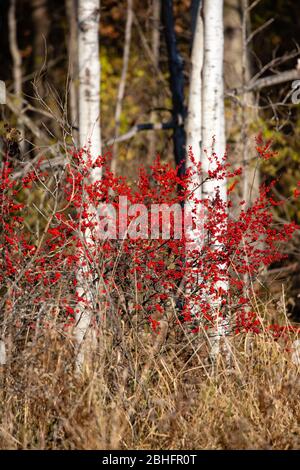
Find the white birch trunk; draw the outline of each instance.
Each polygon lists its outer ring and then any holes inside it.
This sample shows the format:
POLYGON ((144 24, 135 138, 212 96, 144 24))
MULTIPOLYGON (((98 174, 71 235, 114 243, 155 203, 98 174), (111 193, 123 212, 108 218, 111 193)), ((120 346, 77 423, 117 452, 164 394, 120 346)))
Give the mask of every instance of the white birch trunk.
MULTIPOLYGON (((223 68, 224 48, 223 7, 223 0, 204 0, 204 54, 203 77, 202 108, 202 153, 201 158, 204 175, 210 170, 214 169, 217 164, 209 162, 208 157, 215 153, 221 162, 225 152, 225 133, 224 100, 223 68)), ((212 360, 215 361, 220 351, 220 338, 225 335, 227 326, 226 322, 219 318, 216 325, 212 330, 210 335, 211 347, 210 355, 212 360)), ((227 181, 209 180, 203 184, 203 196, 209 198, 214 198, 216 194, 217 188, 219 188, 221 200, 225 203, 227 199, 227 181)), ((216 316, 220 308, 219 302, 211 302, 216 316)), ((220 281, 216 287, 221 287, 227 291, 228 286, 226 281, 220 281)), ((219 244, 215 243, 215 249, 221 250, 223 248, 219 244)), ((220 270, 225 267, 220 265, 220 270)))
MULTIPOLYGON (((99 39, 100 0, 79 0, 78 7, 78 19, 79 23, 78 38, 79 95, 79 142, 81 147, 86 147, 90 154, 93 162, 101 153, 100 112, 100 72, 99 39)), ((92 316, 94 297, 96 290, 93 281, 93 276, 88 273, 89 267, 87 262, 87 267, 81 267, 77 275, 78 285, 77 291, 78 295, 88 302, 89 308, 82 303, 77 306, 75 336, 79 351, 77 357, 77 367, 81 368, 83 364, 86 349, 93 343, 86 341, 86 347, 81 343, 88 338, 92 340, 92 336, 89 331, 92 316)), ((102 168, 95 168, 90 175, 91 182, 95 182, 101 179, 102 175, 102 168)), ((93 248, 93 243, 91 234, 86 230, 84 238, 86 249, 93 248)), ((97 217, 97 208, 90 206, 89 213, 90 217, 97 217)), ((82 253, 82 261, 84 261, 84 253, 82 253)))
MULTIPOLYGON (((100 113, 100 67, 99 42, 100 0, 79 0, 78 5, 78 20, 79 24, 78 41, 78 57, 79 79, 79 139, 81 147, 86 146, 89 150, 94 161, 101 153, 100 113)), ((94 181, 101 179, 101 169, 96 169, 91 176, 94 181)))
MULTIPOLYGON (((223 158, 225 151, 224 98, 223 71, 224 42, 223 19, 223 0, 204 0, 204 64, 203 68, 202 119, 202 165, 205 173, 214 166, 209 163, 207 156, 215 152, 219 159, 223 158), (213 138, 215 138, 215 142, 213 146, 213 138), (207 149, 207 154, 203 151, 207 149)), ((205 183, 203 189, 205 194, 209 197, 213 195, 217 187, 220 186, 221 196, 226 201, 226 182, 214 181, 212 180, 205 183)))
MULTIPOLYGON (((203 24, 200 6, 197 15, 196 24, 192 47, 191 64, 190 80, 187 121, 186 125, 187 147, 186 168, 193 170, 194 165, 201 162, 202 120, 202 78, 203 56, 203 24), (195 161, 191 161, 189 148, 192 147, 192 153, 195 161)), ((192 199, 185 200, 185 211, 189 211, 190 217, 194 223, 192 229, 192 225, 188 224, 189 229, 186 234, 189 240, 186 252, 186 262, 194 261, 191 257, 190 252, 194 250, 201 253, 203 241, 203 216, 200 203, 196 202, 202 199, 201 176, 198 171, 192 174, 189 191, 192 195, 192 199)), ((186 295, 189 297, 194 288, 200 281, 198 272, 191 272, 189 281, 186 287, 186 295)), ((190 304, 191 316, 196 319, 199 314, 199 309, 196 304, 190 304)))
MULTIPOLYGON (((201 11, 200 7, 197 16, 196 25, 192 49, 191 62, 190 82, 187 121, 186 127, 187 141, 187 151, 191 145, 196 162, 200 162, 201 158, 202 122, 202 78, 203 56, 203 21, 201 15, 201 11)), ((189 167, 191 163, 187 156, 187 167, 189 167)))

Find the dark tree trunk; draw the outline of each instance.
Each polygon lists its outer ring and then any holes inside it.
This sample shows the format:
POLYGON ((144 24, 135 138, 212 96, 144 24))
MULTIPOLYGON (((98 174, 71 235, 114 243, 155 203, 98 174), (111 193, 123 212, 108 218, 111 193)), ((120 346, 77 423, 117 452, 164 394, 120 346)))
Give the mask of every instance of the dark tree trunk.
POLYGON ((179 175, 184 174, 185 168, 186 144, 186 136, 184 127, 184 123, 186 115, 186 109, 184 105, 184 90, 183 61, 178 51, 177 46, 173 10, 173 0, 164 0, 162 3, 162 18, 166 43, 167 47, 170 78, 170 84, 172 96, 173 108, 173 117, 175 125, 173 136, 175 163, 180 166, 178 171, 179 175))
POLYGON ((196 27, 197 17, 199 9, 200 7, 201 9, 202 0, 192 0, 191 5, 191 21, 192 35, 192 39, 191 43, 193 43, 194 36, 196 27))

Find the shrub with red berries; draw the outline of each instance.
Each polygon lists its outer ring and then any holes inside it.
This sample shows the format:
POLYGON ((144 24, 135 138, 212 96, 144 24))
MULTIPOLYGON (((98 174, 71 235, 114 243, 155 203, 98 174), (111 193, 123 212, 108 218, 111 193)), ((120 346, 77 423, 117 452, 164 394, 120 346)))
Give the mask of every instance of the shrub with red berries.
MULTIPOLYGON (((93 312, 93 323, 101 325, 104 318, 122 317, 129 322, 132 316, 136 315, 155 330, 171 304, 175 310, 177 323, 187 323, 194 332, 199 326, 212 327, 219 316, 229 319, 230 332, 261 331, 262 326, 251 306, 248 284, 254 281, 262 268, 282 259, 281 249, 299 227, 293 222, 279 224, 274 220, 273 209, 279 203, 273 199, 271 190, 273 183, 261 187, 259 195, 253 203, 239 202, 237 208, 232 196, 238 188, 238 181, 242 174, 241 169, 231 169, 226 156, 221 162, 213 155, 214 170, 205 177, 221 182, 228 180, 228 197, 225 203, 217 190, 210 197, 197 199, 191 188, 196 174, 200 182, 203 177, 201 167, 196 164, 179 177, 176 169, 157 158, 149 169, 141 168, 138 181, 134 184, 123 177, 115 176, 106 165, 106 156, 98 158, 94 163, 85 149, 71 152, 60 174, 43 171, 42 161, 21 179, 15 177, 9 161, 4 162, 1 172, 0 189, 1 224, 0 241, 1 254, 0 263, 1 307, 4 326, 14 325, 21 329, 40 327, 54 319, 66 328, 73 324, 79 301, 93 312), (178 218, 174 214, 170 216, 169 237, 162 237, 163 213, 159 214, 154 227, 150 207, 163 204, 166 209, 178 204, 183 210, 187 200, 204 210, 202 249, 187 250, 188 239, 183 228, 181 237, 176 236, 178 218), (94 167, 102 167, 102 180, 94 181, 89 177, 94 167), (78 295, 78 283, 85 280, 91 295, 78 295), (43 204, 37 207, 28 196, 35 193, 44 195, 43 204), (99 207, 110 207, 109 214, 104 213, 105 225, 99 207), (36 211, 34 223, 28 221, 29 212, 36 211), (99 235, 99 226, 107 229, 105 237, 99 235), (127 203, 125 219, 123 203, 127 203)), ((261 158, 271 158, 269 144, 256 147, 261 158)), ((273 325, 271 329, 277 336, 281 330, 273 325)))

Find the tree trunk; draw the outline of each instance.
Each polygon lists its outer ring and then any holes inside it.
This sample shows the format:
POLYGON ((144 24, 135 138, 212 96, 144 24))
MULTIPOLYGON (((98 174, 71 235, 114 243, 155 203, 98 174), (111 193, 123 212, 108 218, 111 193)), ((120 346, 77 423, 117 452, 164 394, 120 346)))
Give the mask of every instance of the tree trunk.
MULTIPOLYGON (((209 162, 208 156, 215 152, 220 162, 223 157, 225 152, 225 130, 224 107, 223 63, 224 45, 223 20, 223 0, 204 0, 204 54, 203 77, 202 108, 202 157, 201 159, 204 172, 206 175, 209 169, 213 169, 215 165, 209 162)), ((210 180, 203 185, 204 194, 208 197, 214 196, 217 187, 220 186, 220 194, 223 200, 226 201, 226 181, 222 182, 210 180)))
MULTIPOLYGON (((259 195, 260 177, 258 163, 255 152, 253 139, 249 139, 249 133, 250 123, 255 122, 257 110, 255 104, 255 98, 253 92, 243 93, 241 101, 241 122, 241 140, 243 160, 243 168, 244 172, 243 179, 243 191, 242 198, 249 204, 255 200, 259 195)), ((251 76, 248 43, 249 15, 248 10, 248 0, 241 0, 243 13, 242 18, 242 43, 243 47, 242 52, 242 86, 245 87, 247 83, 249 83, 251 76)))
MULTIPOLYGON (((79 23, 78 46, 79 90, 79 136, 80 146, 86 148, 94 162, 101 152, 100 115, 100 72, 99 39, 100 0, 79 0, 78 19, 79 23)), ((82 368, 85 354, 93 343, 93 336, 89 328, 91 322, 97 289, 94 281, 93 266, 90 266, 84 252, 82 252, 82 262, 77 275, 78 285, 77 294, 85 300, 87 305, 83 302, 77 306, 75 336, 79 350, 77 357, 77 367, 82 368), (85 339, 85 348, 82 344, 85 339)), ((98 182, 102 176, 102 171, 99 167, 92 170, 90 174, 90 182, 98 182)), ((94 248, 92 234, 86 230, 84 237, 85 245, 87 250, 94 248)), ((89 217, 93 218, 97 217, 97 208, 91 206, 88 211, 89 217)))
POLYGON ((168 54, 170 81, 172 95, 173 109, 173 118, 175 126, 173 137, 175 161, 178 166, 179 164, 179 174, 183 174, 185 170, 186 144, 186 138, 184 126, 186 111, 184 104, 184 87, 183 64, 183 60, 178 51, 177 46, 173 10, 173 0, 164 0, 162 3, 162 16, 164 27, 165 36, 168 54))
POLYGON ((13 64, 13 71, 14 93, 18 101, 18 105, 21 110, 22 92, 22 58, 18 47, 17 34, 16 4, 16 0, 10 0, 10 4, 8 16, 9 34, 9 43, 13 64))
POLYGON ((226 89, 240 88, 242 85, 242 51, 243 47, 242 38, 242 13, 241 0, 224 0, 224 46, 225 44, 224 53, 224 80, 226 89))
POLYGON ((5 82, 1 81, 0 82, 0 104, 5 104, 6 102, 6 91, 5 82))
MULTIPOLYGON (((156 76, 156 70, 159 69, 159 60, 160 38, 160 27, 161 5, 161 0, 152 0, 152 22, 152 41, 151 46, 153 57, 155 72, 156 76)), ((149 138, 148 157, 147 161, 151 164, 157 150, 156 145, 157 140, 155 131, 150 132, 149 138)), ((154 96, 152 103, 153 108, 159 108, 159 100, 157 96, 154 96)), ((157 118, 157 113, 153 110, 150 117, 150 122, 156 122, 157 118)), ((156 78, 154 76, 154 81, 156 78)))
MULTIPOLYGON (((192 253, 196 251, 201 255, 203 240, 203 224, 202 209, 199 202, 202 198, 201 175, 197 172, 193 172, 193 165, 201 163, 201 152, 202 130, 201 126, 202 118, 202 78, 203 56, 203 22, 201 14, 201 2, 198 1, 198 11, 192 10, 192 20, 195 21, 192 48, 191 63, 189 95, 186 126, 187 144, 186 168, 192 170, 191 185, 188 192, 194 196, 190 199, 185 201, 185 211, 189 213, 189 217, 193 220, 193 224, 188 224, 190 229, 186 234, 189 241, 186 247, 186 262, 193 265, 193 257, 192 253), (193 17, 194 12, 197 18, 193 17), (190 157, 193 156, 193 161, 190 157)), ((191 316, 196 320, 200 313, 197 304, 193 303, 191 299, 191 294, 200 282, 200 276, 196 267, 195 271, 190 273, 189 279, 185 288, 185 292, 190 304, 191 316)))
MULTIPOLYGON (((22 58, 18 47, 17 30, 16 5, 16 0, 11 0, 8 15, 9 37, 9 43, 11 55, 12 56, 13 68, 14 93, 15 97, 15 104, 18 110, 18 117, 22 114, 23 103, 22 80, 22 58)), ((21 124, 19 118, 17 121, 19 129, 21 136, 20 148, 23 155, 25 150, 24 139, 24 125, 21 124)))
POLYGON ((69 105, 68 107, 70 116, 69 121, 70 130, 75 146, 78 146, 79 142, 78 135, 78 86, 77 82, 78 76, 78 59, 77 55, 78 45, 77 6, 77 0, 65 0, 69 27, 68 42, 68 50, 69 68, 68 72, 69 86, 69 105))
MULTIPOLYGON (((208 160, 214 153, 220 163, 225 153, 225 128, 224 105, 223 65, 224 49, 223 12, 223 0, 204 0, 204 53, 203 76, 202 111, 202 156, 201 154, 202 167, 205 177, 209 170, 213 170, 216 166, 217 162, 208 160)), ((220 340, 225 335, 227 323, 220 315, 220 302, 211 301, 212 308, 216 317, 216 325, 210 333, 211 350, 210 355, 213 363, 219 355, 220 349, 220 340)), ((227 194, 226 181, 218 181, 211 179, 203 183, 203 196, 213 201, 218 190, 223 203, 226 204, 227 198, 227 194)), ((223 279, 214 286, 216 290, 221 287, 225 292, 228 288, 227 282, 223 279)), ((215 242, 214 249, 222 251, 222 246, 215 242)), ((225 267, 220 265, 220 273, 225 267)), ((207 294, 208 299, 211 297, 207 294)))
MULTIPOLYGON (((201 133, 202 129, 201 127, 202 115, 202 78, 203 56, 203 23, 201 13, 201 2, 199 2, 196 18, 196 22, 192 48, 191 63, 190 80, 189 97, 186 127, 187 143, 187 150, 191 146, 195 160, 200 163, 201 151, 201 143, 202 137, 201 133)), ((187 166, 191 165, 187 156, 187 166)))
MULTIPOLYGON (((79 0, 78 19, 79 24, 78 45, 79 90, 79 136, 80 146, 87 146, 90 151, 93 161, 100 155, 101 151, 100 114, 100 68, 99 45, 100 0, 79 0)), ((94 179, 101 178, 101 171, 97 168, 93 174, 94 179)))
MULTIPOLYGON (((123 56, 123 63, 120 81, 119 84, 115 114, 115 138, 117 139, 119 136, 121 120, 122 108, 125 93, 126 79, 129 61, 130 53, 131 40, 133 17, 133 0, 127 0, 127 15, 125 31, 124 47, 123 56)), ((118 145, 114 143, 112 155, 111 170, 114 174, 116 172, 117 162, 118 145)))
POLYGON ((37 78, 35 79, 37 91, 40 96, 44 99, 45 92, 43 82, 43 73, 45 72, 47 53, 47 40, 49 32, 50 26, 50 22, 47 5, 47 0, 32 0, 32 17, 34 28, 34 41, 33 45, 34 59, 34 67, 37 74, 37 78))
MULTIPOLYGON (((249 138, 249 127, 257 118, 254 93, 250 91, 247 93, 242 93, 240 101, 232 100, 229 104, 227 112, 226 132, 233 142, 232 149, 232 155, 234 159, 240 163, 243 168, 243 185, 241 189, 242 199, 248 202, 252 201, 259 195, 259 170, 256 166, 254 144, 253 139, 249 138)), ((225 38, 224 61, 224 81, 227 89, 240 89, 246 87, 251 78, 249 46, 247 43, 249 24, 248 4, 243 0, 224 0, 224 20, 225 38)))

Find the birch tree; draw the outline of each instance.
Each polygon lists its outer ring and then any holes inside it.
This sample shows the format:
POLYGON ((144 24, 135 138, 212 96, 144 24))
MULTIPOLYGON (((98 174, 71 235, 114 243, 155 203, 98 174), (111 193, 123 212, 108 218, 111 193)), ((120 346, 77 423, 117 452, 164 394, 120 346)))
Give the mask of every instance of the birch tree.
MULTIPOLYGON (((196 250, 201 255, 203 241, 209 236, 204 231, 205 214, 200 199, 207 198, 212 202, 219 191, 222 202, 226 204, 226 181, 218 181, 207 178, 209 170, 213 170, 223 157, 225 152, 225 134, 223 68, 224 46, 223 17, 223 0, 205 0, 201 2, 193 2, 196 18, 193 29, 194 33, 192 51, 188 113, 186 126, 187 136, 187 148, 192 147, 192 153, 188 152, 187 157, 187 168, 192 168, 196 163, 201 163, 203 174, 203 184, 201 184, 201 175, 197 172, 192 172, 191 189, 193 200, 186 201, 186 210, 190 211, 194 222, 194 229, 187 234, 190 241, 187 251, 187 263, 189 259, 189 249, 196 250), (200 13, 203 5, 203 21, 200 13)), ((216 326, 211 329, 210 336, 211 347, 210 356, 214 363, 220 351, 220 339, 225 333, 226 322, 219 318, 220 303, 215 301, 209 292, 202 292, 203 298, 209 301, 216 317, 216 326)), ((191 281, 186 288, 187 297, 195 286, 199 284, 201 280, 195 269, 195 274, 190 276, 191 281)), ((191 314, 196 317, 200 315, 199 308, 196 304, 191 306, 191 314)), ((227 283, 221 280, 215 288, 222 287, 226 292, 227 283)), ((222 246, 215 243, 214 250, 222 250, 222 246)), ((220 265, 220 272, 225 267, 220 265)))
MULTIPOLYGON (((188 231, 187 236, 190 241, 186 252, 186 262, 193 261, 190 257, 190 251, 196 250, 201 255, 203 239, 203 220, 201 212, 200 201, 202 197, 201 178, 199 172, 193 172, 194 165, 201 162, 202 120, 202 78, 203 56, 203 22, 201 12, 202 0, 193 2, 192 14, 193 28, 193 35, 189 92, 188 106, 186 126, 187 149, 186 164, 186 168, 192 170, 190 193, 193 195, 192 199, 185 201, 185 209, 193 220, 193 224, 194 228, 188 231), (193 161, 190 159, 193 154, 193 161)), ((191 273, 189 284, 186 288, 186 295, 189 296, 193 290, 194 286, 199 283, 199 275, 196 268, 195 273, 191 273)), ((194 303, 191 307, 191 314, 196 319, 199 314, 199 307, 194 303)))
MULTIPOLYGON (((78 57, 79 79, 79 141, 81 147, 88 146, 93 161, 100 155, 101 151, 100 114, 100 69, 99 44, 100 0, 79 0, 78 7, 78 20, 79 24, 78 39, 78 57)), ((94 180, 101 178, 101 169, 95 169, 92 176, 94 180)))
MULTIPOLYGON (((201 159, 205 175, 209 169, 213 169, 213 164, 209 162, 208 156, 215 153, 220 160, 225 154, 225 134, 224 101, 223 66, 224 48, 223 13, 223 0, 204 0, 204 54, 203 77, 202 102, 202 154, 201 159)), ((226 201, 226 180, 222 183, 210 180, 203 184, 203 191, 205 195, 209 197, 213 195, 220 185, 220 194, 222 199, 226 201)))
MULTIPOLYGON (((201 159, 203 172, 205 177, 209 170, 213 170, 223 157, 225 152, 225 132, 224 99, 223 69, 224 47, 223 8, 223 0, 204 0, 203 7, 204 29, 204 53, 203 76, 202 99, 202 146, 201 159), (217 161, 209 159, 212 155, 216 155, 217 161)), ((226 319, 220 318, 219 313, 220 306, 218 302, 212 302, 217 320, 216 327, 212 330, 210 335, 211 345, 211 357, 214 361, 220 352, 220 339, 225 335, 227 326, 226 319)), ((211 179, 205 179, 202 188, 204 197, 213 200, 218 190, 223 203, 226 203, 227 195, 226 180, 218 181, 211 179)), ((215 288, 221 287, 225 292, 228 288, 226 281, 219 281, 215 288)), ((222 250, 222 246, 215 242, 215 250, 222 250)), ((224 269, 220 264, 220 271, 224 269)))
MULTIPOLYGON (((191 146, 196 162, 200 162, 201 152, 202 128, 201 124, 202 120, 202 78, 203 56, 203 22, 201 14, 201 1, 198 1, 198 10, 196 14, 195 32, 194 32, 192 48, 189 95, 187 121, 186 125, 187 145, 188 150, 191 146)), ((192 164, 187 155, 187 168, 192 164)), ((195 183, 199 186, 200 181, 195 183)))
MULTIPOLYGON (((78 58, 79 80, 79 139, 80 147, 85 147, 90 155, 92 161, 95 161, 101 152, 100 113, 100 73, 99 40, 100 0, 79 0, 78 9, 78 20, 79 24, 78 37, 78 58)), ((92 316, 95 284, 88 265, 83 264, 77 275, 78 283, 78 288, 77 292, 80 297, 84 299, 89 307, 80 302, 77 308, 75 334, 76 341, 79 348, 79 353, 77 357, 77 365, 81 368, 84 358, 84 350, 82 343, 88 333, 92 316)), ((102 172, 101 168, 97 167, 91 171, 90 178, 91 183, 99 181, 102 176, 102 172)), ((87 249, 92 248, 93 242, 90 231, 85 231, 84 238, 84 244, 87 249)), ((97 208, 89 207, 89 217, 97 217, 97 208)), ((83 259, 85 255, 83 251, 82 255, 83 259)))

